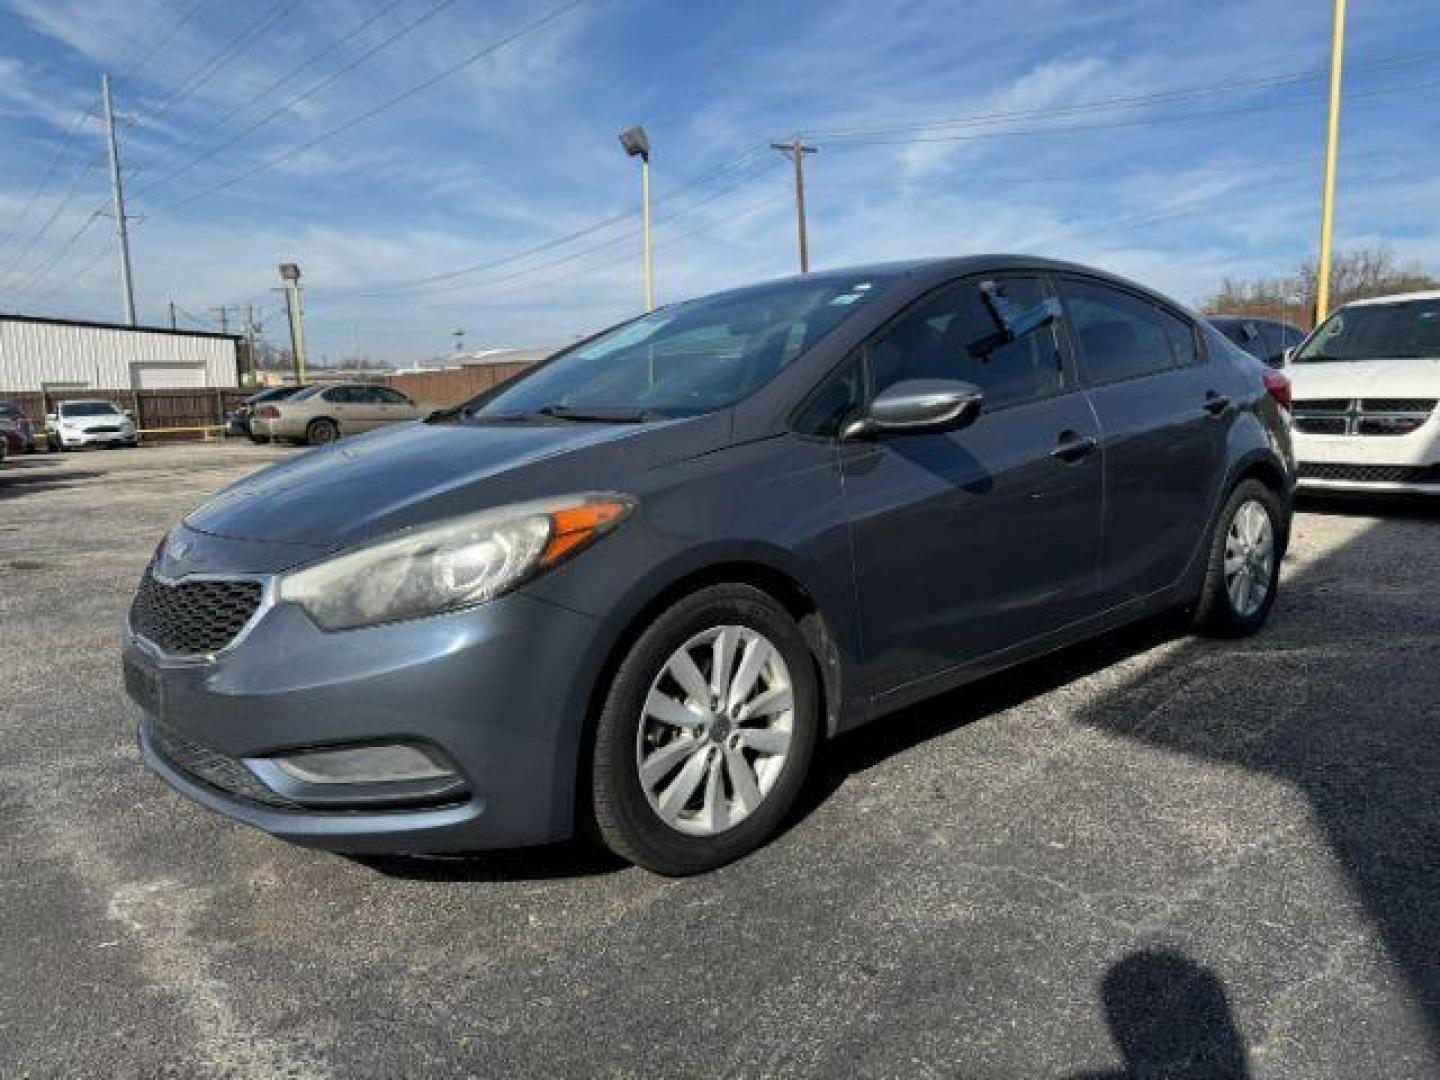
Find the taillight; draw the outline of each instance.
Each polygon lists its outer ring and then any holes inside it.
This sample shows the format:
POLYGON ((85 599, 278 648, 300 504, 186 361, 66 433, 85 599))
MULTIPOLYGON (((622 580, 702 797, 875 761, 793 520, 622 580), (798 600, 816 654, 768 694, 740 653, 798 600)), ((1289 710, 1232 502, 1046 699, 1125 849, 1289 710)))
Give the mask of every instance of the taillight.
POLYGON ((271 419, 275 419, 279 418, 280 414, 278 407, 271 405, 262 405, 256 410, 255 415, 260 418, 271 419))
POLYGON ((1287 376, 1278 371, 1268 368, 1263 374, 1263 379, 1266 390, 1282 409, 1289 411, 1292 405, 1292 388, 1291 383, 1287 376))

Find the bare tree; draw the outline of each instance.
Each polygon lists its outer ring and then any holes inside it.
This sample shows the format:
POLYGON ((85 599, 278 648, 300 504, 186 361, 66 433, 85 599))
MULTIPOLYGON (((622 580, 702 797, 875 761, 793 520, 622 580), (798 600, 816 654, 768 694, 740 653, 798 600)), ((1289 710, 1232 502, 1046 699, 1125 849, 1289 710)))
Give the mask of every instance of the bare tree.
MULTIPOLYGON (((1280 277, 1251 280, 1224 279, 1220 290, 1204 302, 1203 309, 1206 313, 1272 318, 1308 327, 1312 325, 1316 303, 1318 274, 1316 260, 1308 259, 1292 274, 1280 277)), ((1356 249, 1339 254, 1331 261, 1330 290, 1332 308, 1356 299, 1401 292, 1440 288, 1440 282, 1418 265, 1399 266, 1388 247, 1356 249)))

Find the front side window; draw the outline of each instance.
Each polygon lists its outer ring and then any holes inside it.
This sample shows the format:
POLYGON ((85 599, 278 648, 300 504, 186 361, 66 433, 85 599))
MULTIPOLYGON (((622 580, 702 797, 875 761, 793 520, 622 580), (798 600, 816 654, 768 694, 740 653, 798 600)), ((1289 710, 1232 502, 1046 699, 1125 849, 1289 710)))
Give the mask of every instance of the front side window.
POLYGON ((1189 323, 1143 297, 1097 283, 1078 279, 1062 279, 1057 283, 1088 380, 1094 384, 1106 384, 1159 373, 1198 362, 1194 331, 1189 323))
MULTIPOLYGON (((893 322, 872 341, 869 352, 875 394, 896 383, 914 379, 946 379, 972 383, 984 392, 986 412, 1054 395, 1063 390, 1063 369, 1053 324, 1047 324, 1017 340, 1007 342, 984 300, 979 282, 965 282, 932 295, 893 322)), ((1041 303, 1045 295, 1037 278, 1017 277, 996 280, 995 286, 1017 314, 1041 303)))
POLYGON ((851 315, 864 308, 889 283, 885 278, 826 274, 733 291, 664 308, 609 331, 558 356, 470 408, 464 415, 478 419, 542 413, 561 416, 633 413, 636 417, 695 415, 734 404, 759 389, 851 315))
POLYGON ((1332 314, 1293 357, 1296 363, 1357 360, 1440 357, 1440 299, 1349 306, 1332 314))
POLYGON ((802 433, 831 437, 839 436, 846 420, 857 414, 865 402, 865 367, 858 356, 853 356, 823 384, 821 389, 801 411, 794 427, 802 433))

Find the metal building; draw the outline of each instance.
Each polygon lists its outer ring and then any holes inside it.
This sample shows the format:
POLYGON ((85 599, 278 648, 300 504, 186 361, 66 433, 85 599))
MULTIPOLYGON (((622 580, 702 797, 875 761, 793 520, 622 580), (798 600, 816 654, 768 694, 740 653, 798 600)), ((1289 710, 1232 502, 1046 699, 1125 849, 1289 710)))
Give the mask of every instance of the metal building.
POLYGON ((238 337, 223 334, 0 314, 0 393, 68 389, 125 390, 195 388, 226 388, 239 386, 238 337))

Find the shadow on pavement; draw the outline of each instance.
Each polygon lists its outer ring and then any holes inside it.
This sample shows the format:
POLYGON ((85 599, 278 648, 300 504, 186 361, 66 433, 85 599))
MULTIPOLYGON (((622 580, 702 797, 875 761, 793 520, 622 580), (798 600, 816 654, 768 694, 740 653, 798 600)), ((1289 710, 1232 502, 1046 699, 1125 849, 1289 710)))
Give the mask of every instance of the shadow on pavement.
POLYGON ((1079 1074, 1073 1080, 1137 1080, 1160 1076, 1170 1080, 1215 1080, 1226 1077, 1241 1080, 1249 1075, 1244 1040, 1235 1022, 1223 984, 1214 973, 1181 954, 1165 951, 1140 951, 1113 965, 1100 983, 1105 1016, 1123 1063, 1122 1068, 1079 1074))
POLYGON ((597 844, 577 839, 538 847, 459 855, 416 856, 412 855, 347 855, 342 857, 389 877, 408 880, 446 882, 474 882, 533 881, 598 876, 625 869, 629 865, 597 844))
POLYGON ((54 472, 54 468, 62 462, 45 457, 26 456, 22 458, 7 458, 0 466, 0 500, 70 487, 81 481, 87 480, 106 475, 102 470, 77 470, 54 472))
POLYGON ((1440 726, 1440 613, 1433 601, 1433 584, 1440 576, 1440 510, 1385 501, 1323 500, 1341 516, 1384 515, 1287 579, 1272 627, 1243 643, 1189 641, 1081 713, 1081 723, 1209 764, 1248 770, 1284 782, 1305 796, 1335 859, 1408 987, 1411 1001, 1426 1024, 1432 1053, 1440 1042, 1440 726))

